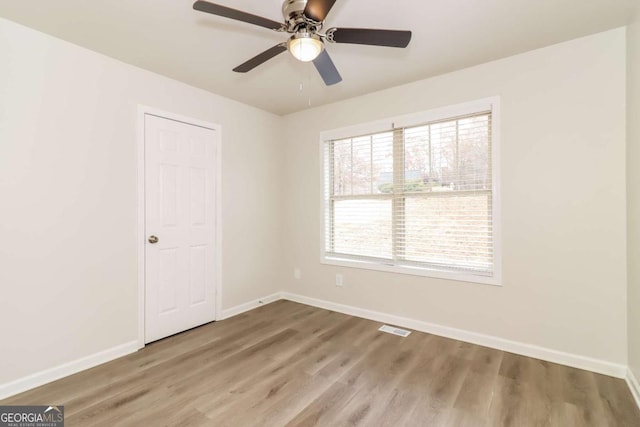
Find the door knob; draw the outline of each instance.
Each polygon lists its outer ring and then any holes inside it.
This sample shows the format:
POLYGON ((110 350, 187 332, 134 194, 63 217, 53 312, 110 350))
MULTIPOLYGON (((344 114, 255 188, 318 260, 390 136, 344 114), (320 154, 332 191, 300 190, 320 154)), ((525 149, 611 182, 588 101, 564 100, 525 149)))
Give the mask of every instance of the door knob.
POLYGON ((159 240, 157 236, 153 235, 150 235, 148 239, 149 243, 154 244, 158 242, 159 240))

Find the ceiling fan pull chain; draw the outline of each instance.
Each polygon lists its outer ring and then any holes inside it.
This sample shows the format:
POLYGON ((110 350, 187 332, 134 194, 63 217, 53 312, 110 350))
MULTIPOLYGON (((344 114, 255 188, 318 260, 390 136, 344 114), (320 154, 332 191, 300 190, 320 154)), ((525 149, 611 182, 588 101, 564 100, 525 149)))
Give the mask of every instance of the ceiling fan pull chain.
POLYGON ((307 77, 308 83, 307 85, 309 89, 308 104, 309 107, 313 106, 312 105, 311 96, 311 69, 309 66, 307 69, 307 77))

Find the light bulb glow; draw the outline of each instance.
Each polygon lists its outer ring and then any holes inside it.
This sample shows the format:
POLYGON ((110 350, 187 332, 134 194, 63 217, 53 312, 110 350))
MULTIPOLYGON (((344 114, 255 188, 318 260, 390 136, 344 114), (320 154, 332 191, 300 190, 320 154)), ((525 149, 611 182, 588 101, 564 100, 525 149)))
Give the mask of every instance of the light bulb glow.
POLYGON ((305 33, 301 33, 293 36, 289 41, 288 47, 291 54, 300 61, 304 62, 308 62, 312 61, 318 57, 322 51, 324 46, 318 36, 305 33))

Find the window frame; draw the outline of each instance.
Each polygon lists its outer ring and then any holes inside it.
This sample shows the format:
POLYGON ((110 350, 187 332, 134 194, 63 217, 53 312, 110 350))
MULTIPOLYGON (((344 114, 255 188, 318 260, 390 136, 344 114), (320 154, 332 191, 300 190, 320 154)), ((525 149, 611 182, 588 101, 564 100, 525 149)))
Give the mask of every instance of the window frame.
POLYGON ((465 103, 369 122, 321 132, 319 144, 320 164, 320 264, 427 277, 498 286, 502 286, 502 270, 500 180, 500 163, 499 159, 500 147, 500 98, 496 96, 465 103), (432 267, 388 264, 388 260, 370 260, 355 259, 348 256, 344 257, 328 256, 326 249, 327 231, 326 223, 328 210, 325 200, 324 190, 327 171, 325 169, 325 145, 328 141, 351 138, 355 136, 390 131, 396 128, 419 126, 427 123, 480 113, 489 111, 492 113, 491 146, 492 188, 493 270, 493 275, 461 271, 453 271, 432 267))

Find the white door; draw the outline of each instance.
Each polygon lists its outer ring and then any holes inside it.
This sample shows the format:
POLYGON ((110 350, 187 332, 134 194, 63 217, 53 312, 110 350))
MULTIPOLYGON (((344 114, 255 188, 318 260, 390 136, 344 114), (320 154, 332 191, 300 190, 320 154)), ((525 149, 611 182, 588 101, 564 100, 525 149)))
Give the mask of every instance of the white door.
POLYGON ((145 225, 146 239, 145 262, 145 342, 151 342, 205 323, 215 320, 215 238, 216 146, 217 142, 215 130, 151 115, 145 113, 145 225))

